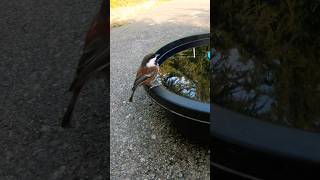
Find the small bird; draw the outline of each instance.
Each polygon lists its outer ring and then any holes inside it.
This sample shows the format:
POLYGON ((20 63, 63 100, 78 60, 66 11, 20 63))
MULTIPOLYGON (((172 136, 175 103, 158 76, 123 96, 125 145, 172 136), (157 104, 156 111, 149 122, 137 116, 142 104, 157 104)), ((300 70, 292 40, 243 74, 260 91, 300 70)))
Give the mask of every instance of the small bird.
POLYGON ((107 13, 107 1, 103 0, 102 5, 99 12, 96 16, 86 36, 85 45, 82 56, 79 61, 75 77, 69 89, 73 94, 63 118, 61 124, 62 127, 70 127, 70 120, 71 120, 74 108, 81 90, 87 81, 93 77, 97 75, 103 74, 106 79, 108 79, 110 63, 109 61, 110 57, 109 38, 109 34, 108 29, 109 19, 107 13))
POLYGON ((132 93, 129 99, 129 102, 132 102, 133 96, 135 91, 137 87, 144 85, 150 85, 155 81, 157 76, 159 73, 159 66, 157 56, 158 58, 159 54, 158 54, 153 53, 149 54, 144 57, 142 62, 137 72, 135 81, 134 82, 132 89, 132 93))

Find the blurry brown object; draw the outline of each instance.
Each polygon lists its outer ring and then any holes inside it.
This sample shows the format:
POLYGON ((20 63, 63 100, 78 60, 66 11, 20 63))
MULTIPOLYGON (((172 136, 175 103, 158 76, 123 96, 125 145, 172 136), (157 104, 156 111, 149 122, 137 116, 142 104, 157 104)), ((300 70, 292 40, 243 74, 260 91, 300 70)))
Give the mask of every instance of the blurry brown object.
POLYGON ((85 39, 85 43, 82 56, 81 57, 77 68, 76 75, 69 89, 73 94, 68 106, 67 110, 62 120, 61 127, 70 127, 70 121, 72 117, 73 111, 78 98, 80 92, 85 83, 90 79, 96 75, 101 74, 108 79, 109 73, 109 61, 110 57, 109 42, 109 36, 110 32, 109 25, 109 19, 107 9, 107 1, 103 0, 100 10, 90 27, 85 39))

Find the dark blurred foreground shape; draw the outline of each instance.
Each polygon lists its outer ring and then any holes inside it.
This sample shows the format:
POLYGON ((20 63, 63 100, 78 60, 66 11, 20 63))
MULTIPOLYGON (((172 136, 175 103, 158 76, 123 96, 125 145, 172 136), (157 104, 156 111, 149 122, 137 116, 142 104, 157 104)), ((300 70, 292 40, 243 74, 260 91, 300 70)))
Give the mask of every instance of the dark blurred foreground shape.
POLYGON ((101 75, 109 82, 109 70, 110 56, 109 43, 110 39, 109 34, 110 34, 109 23, 109 19, 107 11, 107 1, 103 0, 99 13, 96 16, 86 36, 84 49, 77 68, 76 75, 73 81, 69 90, 73 93, 73 95, 69 103, 68 108, 63 118, 62 123, 62 127, 70 127, 70 123, 75 105, 77 101, 80 92, 82 88, 88 80, 97 75, 101 75))
POLYGON ((220 175, 233 174, 251 179, 257 178, 270 179, 294 178, 320 176, 317 171, 320 167, 320 81, 320 33, 320 3, 316 1, 278 1, 256 0, 234 1, 226 0, 213 3, 211 23, 211 45, 218 55, 213 61, 213 67, 211 85, 212 119, 211 123, 212 145, 212 174, 215 179, 220 175))

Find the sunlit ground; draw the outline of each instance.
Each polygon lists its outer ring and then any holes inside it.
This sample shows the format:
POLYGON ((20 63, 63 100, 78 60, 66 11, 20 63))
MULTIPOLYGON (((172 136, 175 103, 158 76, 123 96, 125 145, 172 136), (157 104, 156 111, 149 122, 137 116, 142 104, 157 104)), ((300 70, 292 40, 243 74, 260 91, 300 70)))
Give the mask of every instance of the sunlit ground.
POLYGON ((149 0, 111 0, 110 3, 110 5, 111 9, 116 8, 122 7, 126 7, 135 5, 147 2, 149 0))
POLYGON ((137 15, 145 11, 155 7, 161 3, 165 2, 170 0, 111 0, 110 3, 111 10, 110 12, 110 16, 111 26, 114 27, 120 26, 125 24, 129 21, 134 19, 137 15))

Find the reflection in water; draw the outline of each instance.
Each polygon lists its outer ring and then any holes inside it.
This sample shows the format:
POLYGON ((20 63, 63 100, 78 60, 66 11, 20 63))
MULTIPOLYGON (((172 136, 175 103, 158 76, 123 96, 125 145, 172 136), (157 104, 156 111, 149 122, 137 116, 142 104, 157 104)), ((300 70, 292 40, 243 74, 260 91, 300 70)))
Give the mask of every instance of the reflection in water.
POLYGON ((160 76, 161 84, 171 91, 179 95, 199 101, 204 102, 210 102, 210 88, 209 90, 210 82, 210 71, 209 67, 210 63, 207 59, 208 46, 204 46, 200 47, 196 47, 194 55, 193 48, 185 50, 174 55, 169 58, 162 63, 160 67, 160 76))
POLYGON ((228 108, 259 119, 301 129, 320 132, 320 50, 319 21, 320 8, 319 3, 308 1, 256 1, 252 3, 248 0, 240 1, 230 1, 216 2, 213 9, 215 20, 212 42, 215 56, 212 62, 212 83, 211 92, 212 102, 228 108))

